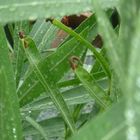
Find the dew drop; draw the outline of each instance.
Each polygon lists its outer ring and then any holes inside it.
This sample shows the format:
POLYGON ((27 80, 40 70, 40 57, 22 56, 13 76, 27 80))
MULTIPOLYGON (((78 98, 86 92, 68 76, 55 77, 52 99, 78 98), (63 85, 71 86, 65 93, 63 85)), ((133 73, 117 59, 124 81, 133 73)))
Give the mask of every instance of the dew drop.
POLYGON ((76 0, 78 4, 79 2, 80 4, 81 0, 76 0))
POLYGON ((14 134, 16 133, 16 129, 14 127, 12 131, 13 131, 13 135, 14 134))
POLYGON ((33 15, 29 17, 29 20, 33 20, 37 19, 37 16, 35 15, 33 15))
POLYGON ((60 12, 59 14, 60 16, 64 16, 65 15, 64 12, 60 12))
POLYGON ((136 129, 133 125, 132 127, 129 127, 127 131, 127 140, 138 140, 137 131, 136 133, 136 129))
POLYGON ((134 121, 135 113, 132 109, 130 109, 125 112, 125 116, 128 122, 128 123, 132 123, 134 121))
POLYGON ((19 88, 23 83, 25 81, 21 80, 19 82, 19 88))
POLYGON ((14 135, 15 140, 17 137, 17 135, 14 135))
POLYGON ((32 2, 32 6, 34 6, 38 5, 38 2, 32 2))
POLYGON ((62 38, 59 40, 63 41, 65 39, 62 38))
POLYGON ((29 110, 28 113, 30 114, 32 111, 29 110))

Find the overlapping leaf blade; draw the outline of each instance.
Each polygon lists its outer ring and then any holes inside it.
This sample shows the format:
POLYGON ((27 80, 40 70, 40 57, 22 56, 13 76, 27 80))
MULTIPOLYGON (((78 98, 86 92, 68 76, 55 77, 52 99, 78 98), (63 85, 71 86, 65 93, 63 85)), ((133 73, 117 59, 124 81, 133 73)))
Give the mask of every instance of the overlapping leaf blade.
MULTIPOLYGON (((42 127, 43 128, 46 133, 47 131, 48 137, 49 139, 58 137, 64 139, 65 135, 65 125, 62 118, 58 117, 56 118, 54 118, 45 120, 38 122, 42 127)), ((38 139, 37 135, 39 135, 39 139, 40 137, 39 132, 34 129, 30 124, 26 124, 24 127, 24 135, 25 137, 32 136, 34 137, 32 138, 37 137, 38 139)))
MULTIPOLYGON (((72 38, 62 45, 56 52, 49 56, 45 58, 44 59, 45 63, 46 63, 53 74, 54 79, 56 82, 61 79, 64 75, 70 68, 69 62, 68 60, 70 56, 74 55, 78 56, 82 56, 82 55, 86 48, 75 40, 76 39, 72 38)), ((43 91, 42 85, 40 84, 34 75, 32 71, 26 78, 24 82, 18 91, 18 94, 20 98, 21 106, 28 103, 28 102, 33 100, 33 98, 35 98, 40 95, 43 91), (30 97, 29 95, 30 93, 30 97), (27 97, 29 98, 26 98, 27 97)), ((84 27, 88 26, 92 29, 89 29, 91 30, 85 29, 89 31, 88 37, 90 41, 92 38, 92 34, 96 34, 93 32, 96 28, 94 23, 92 27, 92 22, 95 22, 95 17, 93 16, 92 16, 89 18, 83 23, 81 25, 77 32, 85 32, 82 27, 84 27)), ((45 70, 45 66, 44 64, 44 68, 45 70)))
MULTIPOLYGON (((121 48, 124 53, 125 57, 122 57, 121 64, 125 64, 127 65, 122 65, 123 70, 119 74, 118 72, 119 77, 121 74, 121 79, 120 81, 121 85, 120 87, 123 92, 124 96, 124 97, 121 101, 116 104, 109 110, 103 114, 99 116, 94 120, 89 123, 77 136, 73 137, 72 140, 79 138, 82 139, 87 139, 106 140, 131 139, 131 140, 140 138, 139 131, 140 131, 139 126, 140 122, 139 119, 140 115, 139 110, 140 102, 139 98, 140 92, 140 85, 139 81, 140 71, 140 62, 138 61, 140 57, 138 53, 139 51, 140 37, 139 33, 140 29, 140 18, 136 18, 136 15, 139 15, 140 13, 138 6, 138 2, 137 0, 129 2, 124 0, 121 5, 120 13, 123 18, 123 23, 121 27, 125 26, 119 40, 120 50, 121 48), (130 15, 128 15, 126 11, 128 11, 130 7, 131 11, 130 9, 130 15), (124 51, 127 47, 129 41, 129 43, 128 51, 124 51), (128 33, 133 33, 133 36, 132 34, 128 37, 128 33), (131 27, 132 24, 134 28, 129 28, 131 27), (124 10, 125 5, 127 8, 124 10), (129 26, 128 22, 130 22, 130 27, 129 26), (127 43, 128 38, 129 38, 130 39, 127 43), (92 132, 88 131, 92 130, 92 132), (86 132, 86 134, 83 133, 86 132), (129 16, 132 15, 134 16, 129 16), (123 35, 124 32, 124 37, 123 35), (115 122, 114 120, 115 117, 115 122)), ((105 37, 106 44, 109 45, 109 43, 106 37, 109 36, 111 41, 111 37, 112 31, 104 29, 107 26, 102 27, 102 32, 104 32, 103 37, 105 37)), ((100 8, 96 3, 97 1, 94 2, 96 9, 98 18, 103 18, 104 15, 100 8)), ((112 50, 113 48, 115 52, 118 56, 121 50, 117 51, 115 50, 117 46, 114 44, 112 50)), ((115 62, 111 62, 113 65, 113 69, 118 68, 117 62, 113 61, 115 62)), ((99 23, 99 25, 103 25, 105 23, 99 23)), ((107 27, 110 28, 108 25, 107 27)), ((112 58, 113 60, 113 55, 112 58)))
POLYGON ((58 29, 52 25, 51 24, 50 22, 46 22, 45 19, 38 19, 32 29, 30 33, 30 35, 33 39, 35 41, 36 45, 39 49, 40 50, 42 50, 47 49, 52 47, 52 43, 55 38, 57 34, 58 29))
POLYGON ((35 120, 30 117, 27 116, 25 119, 26 119, 26 121, 30 123, 41 135, 45 140, 48 140, 48 137, 46 133, 48 132, 45 132, 45 131, 41 126, 40 124, 35 121, 35 120))
MULTIPOLYGON (((81 45, 77 43, 74 39, 72 39, 64 46, 65 50, 62 48, 59 49, 57 53, 55 53, 49 57, 44 61, 44 60, 40 63, 44 64, 45 63, 47 65, 42 65, 44 70, 47 69, 53 73, 52 78, 56 83, 59 79, 59 78, 63 76, 68 69, 70 69, 69 64, 69 58, 72 54, 76 54, 78 55, 82 53, 85 50, 83 46, 81 49, 81 45), (62 52, 64 55, 62 58, 62 52), (67 54, 65 54, 63 53, 67 52, 67 54), (74 50, 75 52, 75 53, 73 52, 74 50), (65 68, 63 67, 64 65, 65 67, 65 68), (52 67, 50 66, 53 65, 52 67)), ((22 93, 18 94, 22 97, 21 98, 20 100, 22 101, 21 104, 22 104, 26 102, 30 101, 29 98, 29 94, 27 95, 28 97, 28 99, 26 99, 26 92, 28 93, 31 88, 30 96, 32 97, 30 98, 32 101, 34 96, 35 98, 35 92, 33 93, 32 91, 36 89, 40 90, 38 91, 40 92, 36 92, 38 97, 43 91, 44 91, 38 80, 34 75, 33 73, 32 73, 25 83, 25 84, 21 86, 24 86, 20 88, 23 88, 18 90, 21 90, 23 89, 22 93), (25 86, 26 84, 30 84, 30 87, 25 86), (23 98, 25 98, 25 102, 24 102, 23 98), (29 78, 31 77, 32 79, 29 78), (42 88, 39 88, 40 87, 42 88)), ((48 72, 44 71, 44 74, 47 75, 47 73, 48 72)), ((18 91, 20 92, 22 91, 18 91)))
POLYGON ((48 92, 50 97, 54 103, 61 113, 61 114, 69 127, 72 132, 74 133, 76 129, 75 126, 73 119, 67 106, 67 105, 64 100, 56 85, 55 80, 54 82, 51 76, 52 75, 49 70, 47 67, 47 69, 43 69, 42 66, 46 63, 41 64, 39 63, 41 59, 42 59, 40 54, 35 45, 35 44, 31 38, 27 37, 23 39, 22 40, 24 49, 30 64, 32 67, 35 74, 39 81, 42 85, 45 91, 48 92), (44 72, 47 71, 47 75, 44 75, 44 72))

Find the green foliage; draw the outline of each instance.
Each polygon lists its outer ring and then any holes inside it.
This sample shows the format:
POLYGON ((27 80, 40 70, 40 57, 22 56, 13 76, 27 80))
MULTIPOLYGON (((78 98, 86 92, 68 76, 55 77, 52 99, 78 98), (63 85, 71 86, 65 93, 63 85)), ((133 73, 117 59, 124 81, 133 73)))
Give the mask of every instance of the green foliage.
POLYGON ((85 70, 81 67, 79 66, 75 71, 76 75, 79 79, 83 85, 89 92, 89 93, 93 99, 97 100, 97 104, 98 103, 104 108, 108 107, 107 106, 107 104, 105 103, 103 98, 105 98, 106 94, 104 91, 98 84, 94 78, 95 77, 93 77, 85 70))
POLYGON ((20 115, 18 98, 16 92, 16 83, 14 79, 14 75, 11 62, 10 63, 8 48, 6 39, 3 28, 1 25, 0 30, 0 35, 1 33, 0 42, 0 131, 1 139, 6 140, 6 139, 11 140, 20 140, 22 139, 21 124, 21 120, 20 115))
POLYGON ((42 140, 47 140, 56 139, 63 140, 67 139, 72 140, 120 140, 138 140, 140 137, 140 123, 139 119, 140 115, 139 111, 140 99, 140 63, 139 59, 140 31, 140 18, 139 0, 70 0, 42 0, 38 1, 34 0, 25 0, 21 1, 15 0, 7 1, 1 0, 0 3, 0 90, 0 136, 1 140, 21 140, 25 139, 42 140), (78 14, 92 10, 92 15, 85 20, 75 29, 70 28, 60 22, 61 17, 67 15, 78 14), (68 35, 56 48, 52 48, 52 44, 56 39, 58 32, 63 30, 68 35), (117 12, 119 16, 119 20, 115 29, 111 24, 109 16, 117 12), (96 48, 93 44, 93 40, 96 40, 96 35, 100 35, 104 45, 100 48, 96 48))
MULTIPOLYGON (((91 0, 70 0, 72 1, 66 0, 58 0, 60 1, 54 0, 39 0, 41 1, 33 0, 21 0, 23 1, 13 0, 9 1, 1 0, 0 5, 0 22, 5 23, 15 21, 30 19, 30 20, 34 20, 38 18, 44 18, 54 16, 56 17, 61 16, 73 14, 77 14, 77 13, 89 10, 92 8, 91 5, 91 0)), ((102 5, 102 8, 110 7, 118 5, 118 1, 116 0, 109 0, 110 4, 108 6, 108 0, 100 0, 100 4, 102 5)))

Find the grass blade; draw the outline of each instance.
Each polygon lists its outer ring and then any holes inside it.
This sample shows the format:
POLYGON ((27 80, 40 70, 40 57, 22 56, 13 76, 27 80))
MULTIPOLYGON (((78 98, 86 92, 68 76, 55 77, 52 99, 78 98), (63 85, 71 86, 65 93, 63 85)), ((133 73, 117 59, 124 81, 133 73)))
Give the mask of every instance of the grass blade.
POLYGON ((9 59, 9 53, 7 45, 7 43, 4 31, 2 27, 0 25, 0 134, 1 140, 22 140, 22 132, 20 115, 18 98, 16 92, 16 83, 14 79, 14 73, 12 67, 12 65, 9 59))
POLYGON ((82 83, 83 85, 87 90, 88 91, 89 91, 90 96, 94 99, 104 108, 108 107, 107 106, 107 104, 103 101, 102 97, 103 99, 106 95, 106 94, 103 89, 99 86, 93 77, 85 70, 80 66, 77 66, 79 67, 74 70, 74 71, 76 75, 82 83))

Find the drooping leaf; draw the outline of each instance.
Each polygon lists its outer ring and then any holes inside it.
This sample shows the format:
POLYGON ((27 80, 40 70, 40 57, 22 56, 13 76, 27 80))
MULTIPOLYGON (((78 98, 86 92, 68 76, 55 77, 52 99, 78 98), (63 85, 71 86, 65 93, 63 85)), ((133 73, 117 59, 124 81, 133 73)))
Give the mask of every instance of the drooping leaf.
POLYGON ((104 71, 110 79, 111 75, 110 70, 109 68, 109 65, 103 56, 94 48, 92 44, 85 39, 80 35, 74 31, 63 24, 59 21, 55 19, 54 19, 50 22, 52 22, 52 24, 63 30, 72 36, 79 41, 79 42, 87 47, 87 49, 90 49, 96 57, 100 63, 104 71))

